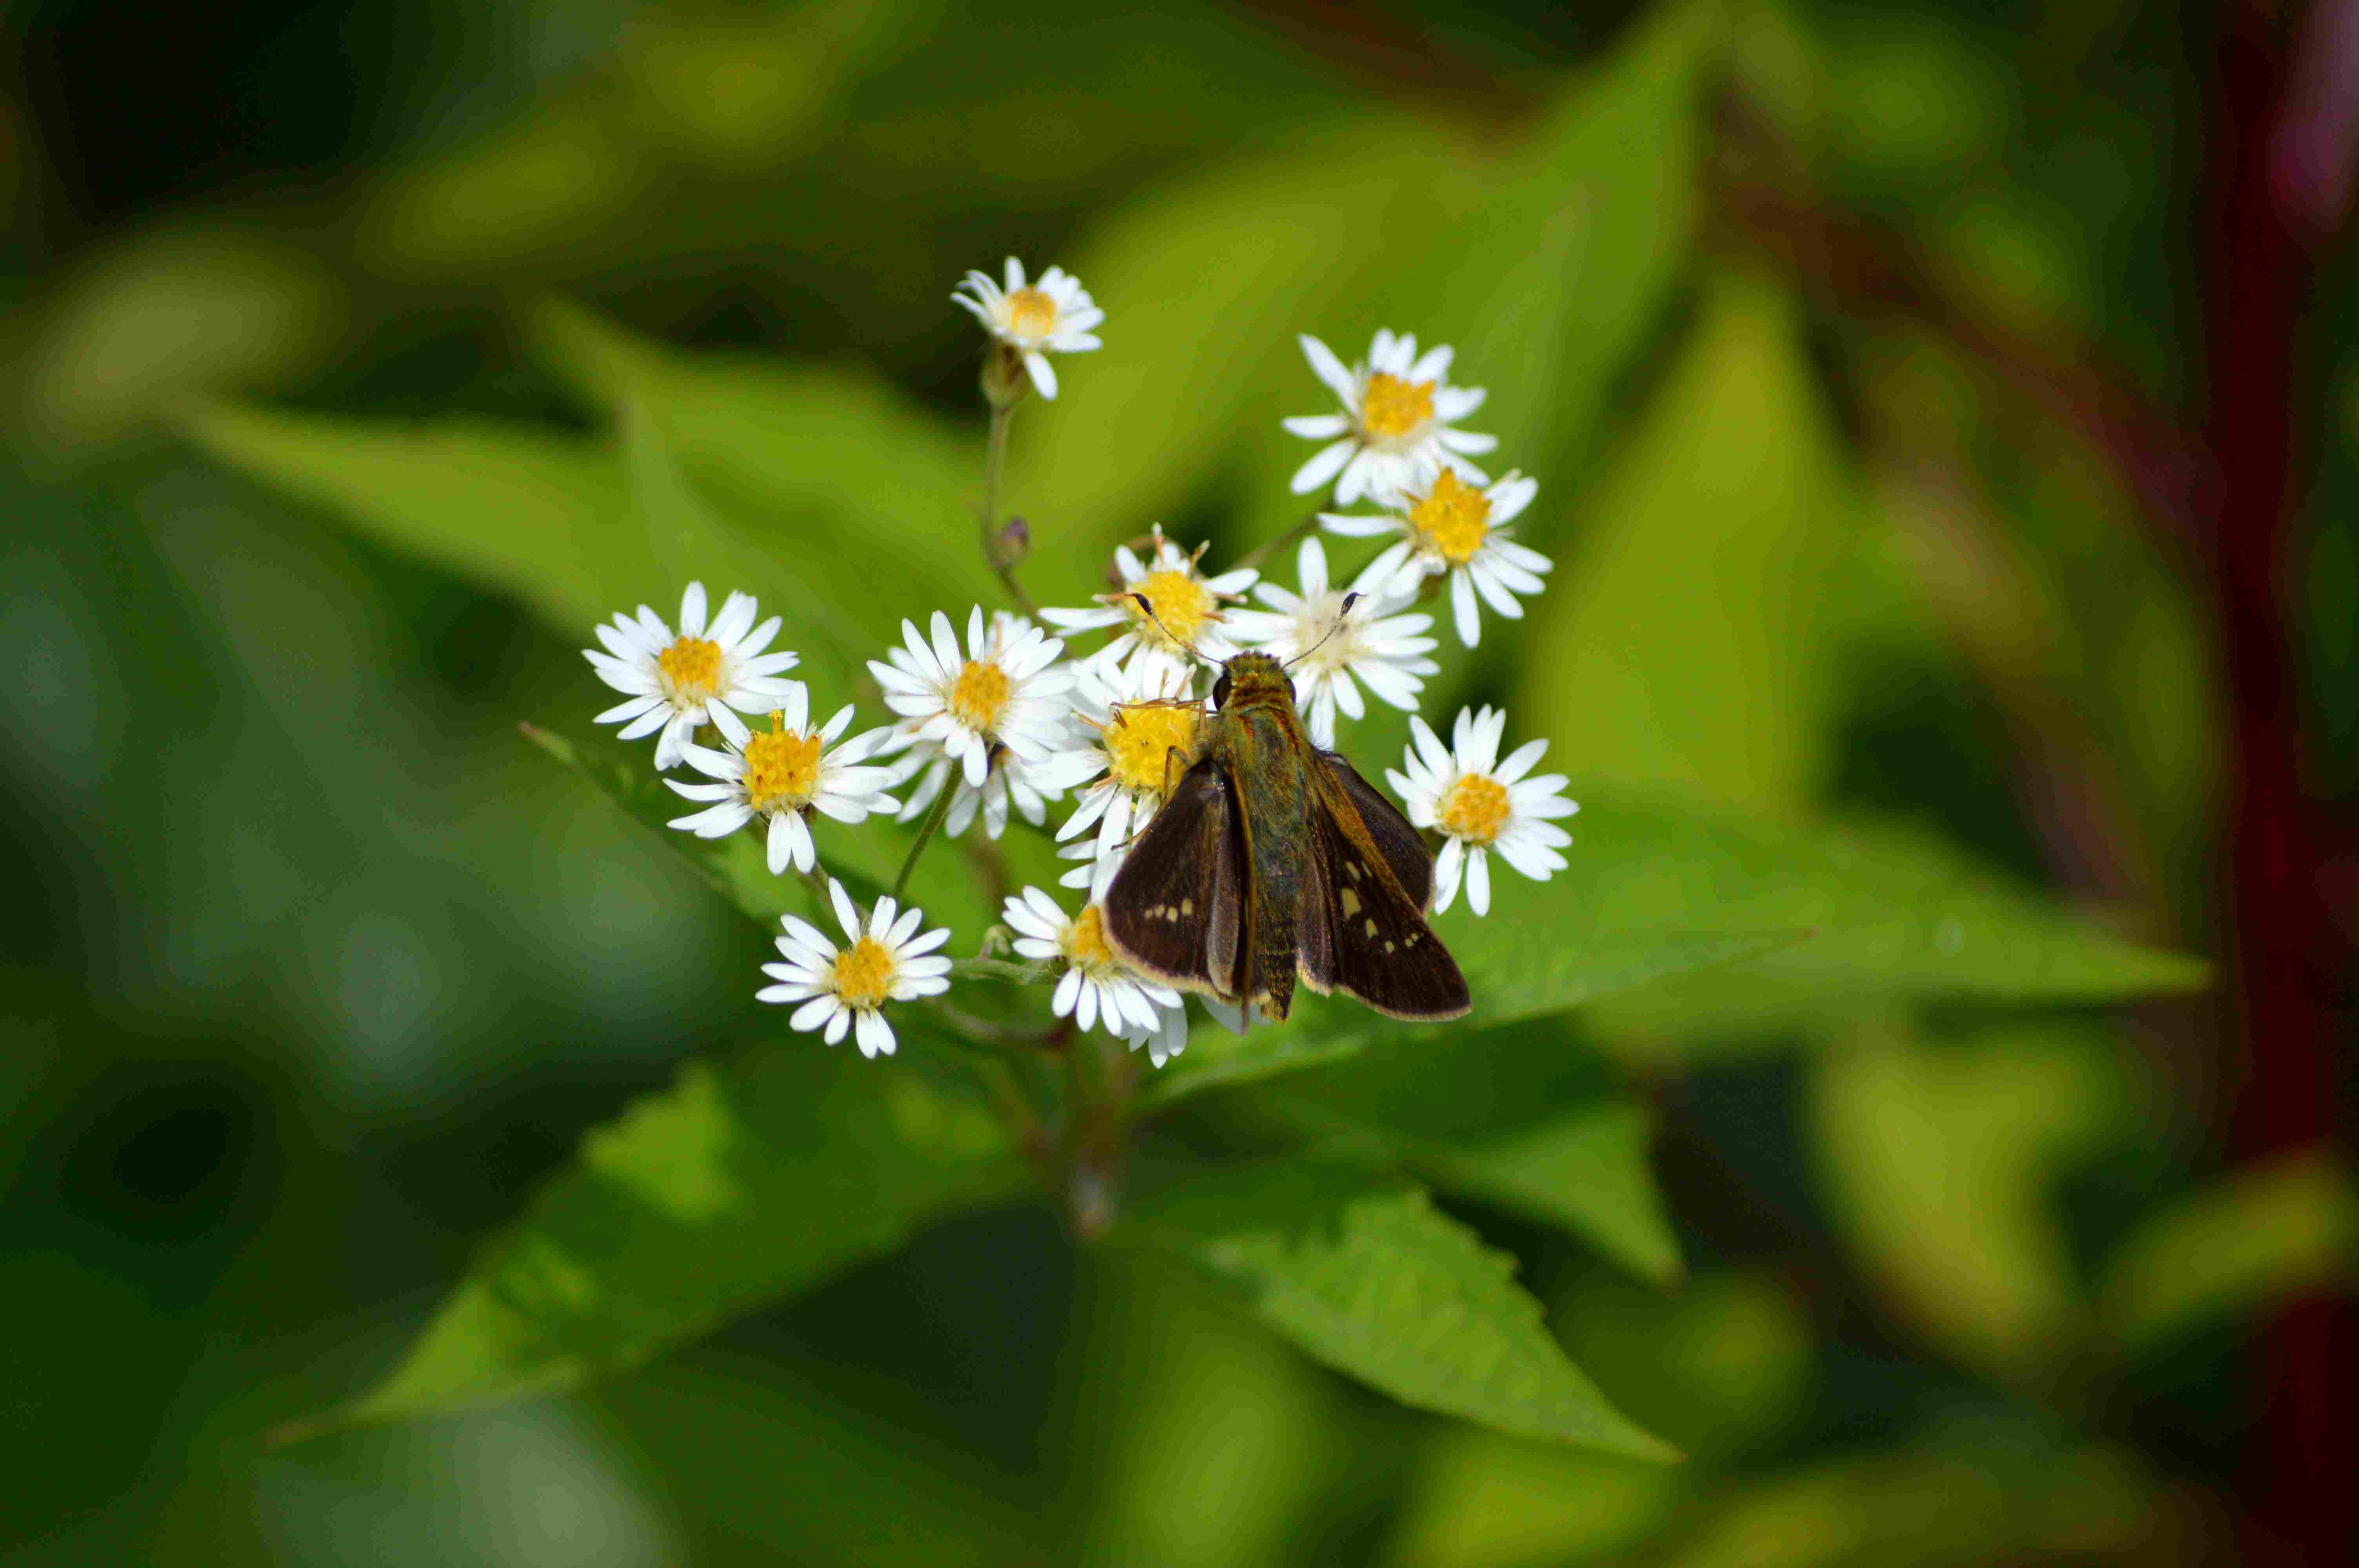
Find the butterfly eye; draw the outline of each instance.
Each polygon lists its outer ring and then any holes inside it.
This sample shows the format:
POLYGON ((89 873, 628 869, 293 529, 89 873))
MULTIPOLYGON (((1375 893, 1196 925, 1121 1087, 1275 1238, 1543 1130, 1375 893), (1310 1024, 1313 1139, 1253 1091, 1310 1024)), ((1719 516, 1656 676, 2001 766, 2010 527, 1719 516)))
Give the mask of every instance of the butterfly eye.
POLYGON ((1231 678, 1225 672, 1217 678, 1212 693, 1212 701, 1216 708, 1225 708, 1231 687, 1231 678))

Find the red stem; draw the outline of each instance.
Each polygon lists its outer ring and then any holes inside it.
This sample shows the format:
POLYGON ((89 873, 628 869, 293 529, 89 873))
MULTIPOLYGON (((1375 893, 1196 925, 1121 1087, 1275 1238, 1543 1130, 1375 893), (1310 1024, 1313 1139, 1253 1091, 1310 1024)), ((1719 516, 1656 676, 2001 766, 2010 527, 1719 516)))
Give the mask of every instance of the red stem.
MULTIPOLYGON (((2258 5, 2239 0, 2224 8, 2217 54, 2213 122, 2217 246, 2209 308, 2210 406, 2206 433, 2220 486, 2211 538, 2234 730, 2228 845, 2236 1025, 2249 1054, 2235 1130, 2242 1152, 2255 1158, 2336 1137, 2335 1054, 2346 1021, 2338 1016, 2336 976, 2350 963, 2321 877, 2329 855, 2329 823, 2304 789, 2288 597, 2299 373, 2297 341, 2312 278, 2310 248, 2320 234, 2316 191, 2294 189, 2274 168, 2288 146, 2319 131, 2292 80, 2294 53, 2258 5)), ((2252 1460, 2247 1562, 2351 1562, 2359 1541, 2353 1480, 2359 1468, 2349 1397, 2355 1387, 2352 1313, 2325 1295, 2296 1303, 2266 1326, 2259 1345, 2266 1425, 2252 1460)), ((2307 20, 2322 27, 2354 0, 2323 0, 2307 20)))

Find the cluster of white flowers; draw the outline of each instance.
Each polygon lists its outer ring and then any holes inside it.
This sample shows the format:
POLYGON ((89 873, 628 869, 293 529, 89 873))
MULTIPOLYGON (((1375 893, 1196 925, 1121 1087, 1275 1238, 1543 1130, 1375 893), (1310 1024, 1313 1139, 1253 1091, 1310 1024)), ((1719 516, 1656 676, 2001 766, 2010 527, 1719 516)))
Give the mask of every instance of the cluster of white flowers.
MULTIPOLYGON (((1312 743, 1332 749, 1339 721, 1363 719, 1367 697, 1413 716, 1404 770, 1385 773, 1413 824, 1443 838, 1435 866, 1438 913, 1452 906, 1462 885, 1476 915, 1490 908, 1489 855, 1541 881, 1565 865, 1563 775, 1527 776, 1548 743, 1534 740, 1500 761, 1504 712, 1461 710, 1448 748, 1416 712, 1426 680, 1440 674, 1431 616, 1413 607, 1448 586, 1459 640, 1475 645, 1482 605, 1515 619, 1551 563, 1507 535, 1537 485, 1516 472, 1492 481, 1468 460, 1496 442, 1456 427, 1485 394, 1447 382, 1452 351, 1379 330, 1365 362, 1347 367, 1316 338, 1300 340, 1312 368, 1340 400, 1342 412, 1285 420, 1288 432, 1327 443, 1293 479, 1298 494, 1333 484, 1335 503, 1375 502, 1380 515, 1316 514, 1330 535, 1390 541, 1343 588, 1315 532, 1300 541, 1290 590, 1243 566, 1217 574, 1160 528, 1113 552, 1106 591, 1090 607, 1042 609, 1038 619, 971 607, 962 644, 950 612, 903 621, 901 643, 867 663, 894 722, 848 737, 853 706, 814 727, 805 685, 781 677, 799 655, 765 652, 781 627, 737 592, 708 623, 701 583, 684 592, 678 634, 647 607, 595 629, 603 649, 585 651, 600 677, 629 699, 598 716, 629 739, 658 732, 658 771, 685 763, 708 782, 665 782, 701 808, 670 825, 711 839, 758 824, 771 872, 819 875, 815 819, 851 824, 882 813, 957 838, 979 818, 988 838, 1002 837, 1011 813, 1045 828, 1050 802, 1072 802, 1055 837, 1085 903, 1073 914, 1038 886, 1007 899, 1002 914, 1017 955, 1059 975, 1049 1011, 1080 1032, 1100 1027, 1162 1065, 1183 1048, 1188 1030, 1182 995, 1128 968, 1106 939, 1103 900, 1128 845, 1152 816, 1200 740, 1202 668, 1253 647, 1287 662, 1312 743), (1069 658, 1066 639, 1100 634, 1102 646, 1069 658)), ((867 1056, 894 1052, 885 1003, 937 995, 949 988, 948 929, 919 932, 922 912, 885 896, 864 916, 839 880, 825 890, 849 945, 840 949, 815 926, 788 915, 762 1000, 798 1004, 788 1022, 835 1044, 850 1032, 867 1056)), ((953 297, 984 323, 1006 370, 1047 399, 1059 389, 1047 355, 1096 350, 1102 312, 1073 276, 1052 266, 1033 285, 1011 257, 1002 284, 972 272, 953 297)), ((1015 394, 985 373, 1000 417, 1015 394)), ((1233 1029, 1235 1011, 1204 1003, 1233 1029)))

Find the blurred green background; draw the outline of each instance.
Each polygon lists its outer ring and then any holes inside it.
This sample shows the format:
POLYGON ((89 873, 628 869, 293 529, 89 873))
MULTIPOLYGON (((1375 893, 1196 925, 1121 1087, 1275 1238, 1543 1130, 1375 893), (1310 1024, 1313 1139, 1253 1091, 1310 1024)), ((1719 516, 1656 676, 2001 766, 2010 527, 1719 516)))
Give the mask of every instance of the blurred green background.
MULTIPOLYGON (((757 941, 687 872, 517 740, 519 718, 573 723, 603 701, 574 649, 511 597, 399 548, 204 422, 213 394, 352 418, 582 438, 608 422, 560 299, 681 351, 813 366, 957 473, 980 449, 975 333, 947 289, 1007 253, 1075 269, 1108 310, 1105 341, 1019 428, 1009 498, 1041 542, 1034 591, 1071 603, 1103 546, 1157 519, 1231 556, 1293 521, 1280 415, 1321 406, 1292 334, 1356 351, 1379 324, 1455 343, 1506 460, 1542 481, 1526 535, 1560 562, 1527 627, 1454 664, 1428 715, 1491 697, 1576 775, 1777 822, 1900 817, 2142 941, 2227 957, 2238 721, 2204 526, 2223 459, 2202 445, 2219 327, 2217 180, 2235 138, 2219 68, 2242 27, 2275 76, 2341 8, 1892 4, 1103 6, 257 1, 180 18, 115 0, 42 0, 0 16, 0 872, 10 897, 0 1030, 0 1543, 11 1563, 1681 1564, 2267 1561, 2349 1530, 2351 1498, 2273 1492, 2289 1417, 2274 1322, 2313 1321, 2349 1368, 2352 815, 2359 801, 2359 297, 2337 198, 2314 227, 2286 362, 2284 638, 2304 801, 2341 829, 2310 893, 2343 917, 2319 974, 2321 1138, 2255 1134, 2238 1110, 2272 1065, 2248 1044, 2236 991, 2119 1008, 1897 1008, 1875 997, 1639 991, 1567 1027, 1649 1103, 1685 1279, 1642 1286, 1525 1220, 1452 1205, 1519 1261, 1554 1330, 1625 1411, 1691 1454, 1671 1470, 1547 1449, 1393 1407, 1218 1311, 1187 1281, 1071 1249, 1047 1206, 999 1208, 590 1393, 272 1448, 257 1436, 381 1373, 488 1236, 592 1127, 749 1022, 757 941)), ((813 437, 741 459, 861 496, 889 456, 813 437)), ((846 600, 886 602, 833 537, 810 547, 846 600)), ((1398 730, 1373 721, 1352 749, 1389 760, 1398 730)))

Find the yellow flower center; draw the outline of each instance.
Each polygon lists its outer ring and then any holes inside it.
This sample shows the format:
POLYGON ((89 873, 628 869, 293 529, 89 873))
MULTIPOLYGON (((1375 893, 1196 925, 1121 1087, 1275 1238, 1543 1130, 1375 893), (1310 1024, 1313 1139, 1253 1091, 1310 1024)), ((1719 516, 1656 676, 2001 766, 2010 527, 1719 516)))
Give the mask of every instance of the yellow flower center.
POLYGON ((1103 731, 1103 741, 1110 760, 1110 777, 1116 787, 1134 793, 1160 795, 1166 783, 1167 754, 1177 750, 1182 768, 1193 758, 1201 711, 1191 704, 1147 703, 1117 707, 1113 722, 1103 731))
POLYGON ((1462 776, 1443 796, 1436 815, 1437 823, 1446 833, 1460 838, 1483 845, 1494 841, 1506 825, 1512 810, 1506 788, 1488 776, 1472 773, 1462 776))
POLYGON ((1367 433, 1381 438, 1393 438, 1409 435, 1433 417, 1433 382, 1408 383, 1384 372, 1371 375, 1362 395, 1361 424, 1367 433))
POLYGON ((1099 904, 1092 903, 1085 906, 1063 936, 1061 949, 1068 962, 1074 967, 1094 975, 1114 968, 1118 961, 1105 937, 1103 914, 1099 904))
POLYGON ((1120 602, 1127 609, 1138 635, 1159 645, 1192 645, 1202 626, 1218 618, 1213 594, 1198 579, 1186 570, 1168 569, 1154 571, 1131 586, 1120 602), (1130 594, 1143 595, 1154 610, 1154 620, 1149 620, 1130 594))
POLYGON ((996 664, 971 660, 964 665, 951 688, 946 706, 951 716, 978 734, 991 734, 1009 697, 1010 683, 1005 672, 996 664))
POLYGON ((782 710, 772 714, 773 732, 752 734, 744 752, 745 781, 748 803, 756 811, 802 807, 815 795, 822 743, 817 732, 804 734, 784 730, 782 710))
POLYGON ((832 965, 832 989, 844 1004, 854 1009, 875 1009, 886 1000, 897 968, 894 956, 874 936, 863 935, 853 946, 838 954, 832 965))
POLYGON ((1444 469, 1425 498, 1416 503, 1409 512, 1409 524, 1452 566, 1463 566, 1478 552, 1487 535, 1490 502, 1482 491, 1462 482, 1453 471, 1444 469))
POLYGON ((1013 291, 1005 297, 1008 328, 1016 333, 1038 337, 1044 336, 1053 330, 1059 315, 1058 306, 1052 297, 1038 288, 1027 287, 1013 291))
POLYGON ((669 694, 676 701, 690 703, 705 700, 718 694, 722 654, 716 642, 683 635, 658 655, 658 669, 669 694))

